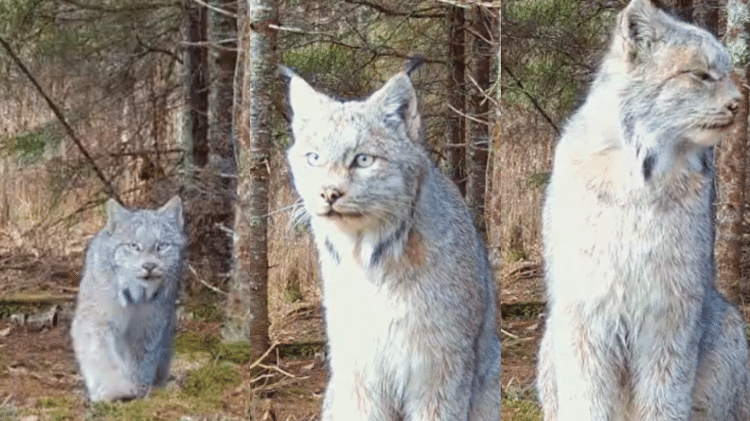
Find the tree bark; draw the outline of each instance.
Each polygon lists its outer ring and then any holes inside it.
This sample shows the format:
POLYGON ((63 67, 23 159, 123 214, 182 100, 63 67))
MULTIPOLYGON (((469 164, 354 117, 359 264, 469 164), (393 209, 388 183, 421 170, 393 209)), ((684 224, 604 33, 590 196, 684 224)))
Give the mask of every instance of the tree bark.
MULTIPOLYGON (((237 167, 232 129, 233 116, 234 74, 237 61, 237 31, 236 18, 211 10, 208 17, 210 46, 209 55, 209 73, 212 77, 209 95, 209 124, 208 128, 209 168, 206 179, 211 204, 210 209, 212 215, 208 215, 210 252, 209 269, 212 276, 223 288, 233 263, 233 244, 232 235, 234 223, 234 202, 236 194, 237 167)), ((210 4, 221 11, 236 12, 237 0, 212 0, 210 4)))
POLYGON ((490 111, 490 102, 488 98, 491 85, 490 79, 492 58, 495 56, 493 48, 493 34, 495 26, 492 12, 488 8, 481 6, 473 6, 472 11, 472 29, 473 36, 472 49, 473 63, 471 71, 475 86, 473 86, 470 106, 472 117, 469 121, 468 175, 466 189, 466 196, 467 202, 472 209, 478 229, 484 234, 486 228, 486 224, 484 219, 486 180, 489 144, 489 125, 492 118, 490 111))
POLYGON ((735 68, 733 76, 742 95, 739 112, 736 117, 735 124, 730 132, 715 149, 716 155, 715 159, 717 174, 716 218, 717 224, 715 243, 715 253, 717 269, 717 282, 732 302, 739 303, 747 291, 747 282, 743 282, 742 265, 742 238, 744 233, 743 214, 745 199, 744 190, 746 178, 748 123, 748 57, 750 53, 746 41, 748 34, 747 27, 748 1, 729 0, 727 6, 727 32, 725 41, 732 56, 735 68))
POLYGON ((277 22, 276 3, 272 0, 249 0, 245 2, 246 12, 241 18, 245 20, 239 48, 245 52, 243 62, 242 106, 236 126, 238 138, 238 196, 235 211, 235 267, 230 282, 226 319, 223 331, 223 339, 229 341, 246 340, 252 345, 259 356, 268 347, 268 299, 267 290, 268 268, 267 240, 269 165, 269 150, 271 139, 269 111, 271 105, 272 81, 276 74, 275 49, 277 33, 268 26, 277 22))
POLYGON ((447 143, 448 150, 447 154, 451 171, 451 177, 464 197, 466 193, 466 166, 465 157, 467 149, 465 145, 466 140, 466 125, 465 121, 466 103, 465 95, 466 89, 465 77, 466 67, 465 40, 465 15, 464 8, 446 4, 449 33, 448 38, 449 75, 447 88, 449 106, 446 111, 447 115, 448 136, 447 143))
MULTIPOLYGON (((501 44, 498 36, 497 42, 496 75, 496 105, 490 152, 490 161, 491 175, 487 175, 490 181, 487 191, 487 207, 485 211, 487 222, 487 244, 489 256, 494 269, 499 271, 501 251, 502 197, 501 183, 502 179, 501 152, 501 86, 500 82, 501 72, 501 44)), ((498 12, 498 35, 500 32, 502 10, 499 7, 498 12)))
POLYGON ((188 104, 189 133, 192 146, 192 164, 197 168, 204 168, 208 161, 209 146, 208 141, 208 58, 207 37, 207 11, 205 7, 195 2, 188 0, 187 21, 187 30, 186 65, 188 76, 187 86, 188 104))

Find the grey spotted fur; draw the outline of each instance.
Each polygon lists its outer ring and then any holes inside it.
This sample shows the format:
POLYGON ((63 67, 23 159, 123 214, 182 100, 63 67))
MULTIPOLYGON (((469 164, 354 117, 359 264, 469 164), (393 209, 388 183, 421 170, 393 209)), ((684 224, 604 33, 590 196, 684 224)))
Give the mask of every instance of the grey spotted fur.
POLYGON ((290 87, 289 98, 293 114, 292 129, 296 143, 287 151, 296 189, 302 198, 317 245, 322 271, 330 363, 330 378, 323 405, 323 421, 396 420, 496 421, 500 419, 500 346, 496 331, 494 286, 484 247, 458 190, 431 162, 420 144, 421 128, 416 95, 407 74, 415 67, 411 65, 364 101, 339 102, 313 90, 306 82, 286 69, 290 87))
POLYGON ((87 251, 72 328, 74 351, 91 401, 140 398, 148 394, 152 387, 167 381, 172 350, 171 345, 175 323, 175 302, 184 263, 184 249, 186 241, 183 226, 182 206, 179 197, 175 197, 158 210, 128 210, 111 198, 107 204, 108 216, 106 225, 91 241, 87 251))
POLYGON ((750 419, 745 325, 739 313, 717 290, 715 282, 711 193, 713 177, 710 149, 733 123, 740 95, 731 78, 732 64, 723 46, 708 32, 673 18, 646 0, 634 0, 618 16, 611 45, 584 105, 570 119, 558 144, 544 208, 544 248, 548 297, 547 322, 539 354, 537 386, 546 421, 640 421, 683 420, 746 421, 750 419))

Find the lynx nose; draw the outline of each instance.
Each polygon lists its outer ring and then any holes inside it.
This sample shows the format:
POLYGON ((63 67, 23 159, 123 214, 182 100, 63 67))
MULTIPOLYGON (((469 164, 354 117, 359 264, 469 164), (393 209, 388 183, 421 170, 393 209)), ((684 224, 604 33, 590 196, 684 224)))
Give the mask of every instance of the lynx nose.
POLYGON ((734 99, 727 105, 727 109, 734 115, 736 115, 739 110, 739 99, 734 99))
POLYGON ((150 276, 153 270, 158 266, 156 263, 151 262, 147 262, 142 265, 142 267, 146 272, 148 277, 149 276, 150 276))
POLYGON ((321 196, 330 206, 334 203, 341 197, 345 194, 342 191, 334 187, 326 187, 321 191, 321 196))

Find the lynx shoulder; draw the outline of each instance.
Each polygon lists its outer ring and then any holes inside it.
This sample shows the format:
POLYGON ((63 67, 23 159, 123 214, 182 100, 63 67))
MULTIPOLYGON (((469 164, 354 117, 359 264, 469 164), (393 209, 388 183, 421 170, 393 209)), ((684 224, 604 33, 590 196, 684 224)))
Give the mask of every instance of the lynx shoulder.
POLYGON ((86 255, 71 332, 75 354, 91 401, 140 398, 148 394, 151 388, 167 380, 171 355, 171 343, 175 322, 176 297, 182 272, 186 239, 184 233, 181 200, 176 196, 158 210, 126 209, 111 198, 107 204, 108 214, 106 226, 91 240, 86 255))
POLYGON ((456 187, 431 162, 420 143, 421 125, 416 96, 408 74, 411 69, 396 75, 366 100, 341 102, 315 91, 303 80, 287 70, 294 142, 288 153, 295 186, 302 199, 317 246, 322 271, 326 325, 329 345, 330 378, 323 405, 323 421, 426 419, 495 421, 500 419, 500 347, 496 331, 494 286, 483 243, 474 228, 470 214, 456 187))
POLYGON ((558 143, 551 179, 546 192, 543 235, 548 303, 546 326, 539 353, 537 385, 546 421, 665 420, 749 420, 748 354, 741 314, 716 290, 714 269, 712 202, 713 171, 711 149, 734 123, 740 97, 732 78, 732 63, 724 47, 708 32, 673 18, 647 0, 633 0, 618 16, 611 43, 585 103, 570 119, 558 143))

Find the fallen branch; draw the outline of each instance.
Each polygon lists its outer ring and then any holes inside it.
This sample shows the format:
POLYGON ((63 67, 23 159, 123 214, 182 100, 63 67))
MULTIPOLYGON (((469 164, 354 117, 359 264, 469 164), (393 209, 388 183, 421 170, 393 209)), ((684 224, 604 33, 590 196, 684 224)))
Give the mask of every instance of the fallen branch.
POLYGON ((28 294, 21 293, 7 296, 0 296, 0 303, 29 304, 53 304, 69 302, 75 300, 76 296, 69 294, 28 294))

